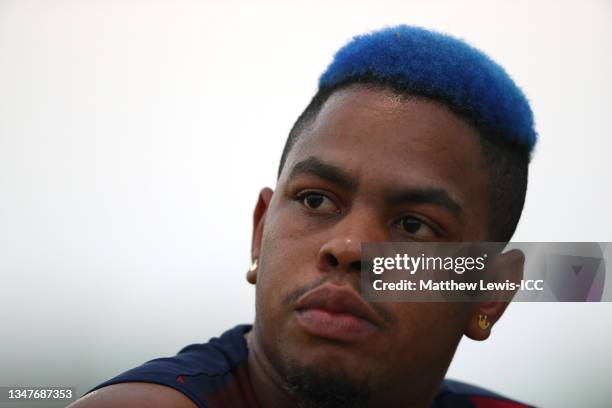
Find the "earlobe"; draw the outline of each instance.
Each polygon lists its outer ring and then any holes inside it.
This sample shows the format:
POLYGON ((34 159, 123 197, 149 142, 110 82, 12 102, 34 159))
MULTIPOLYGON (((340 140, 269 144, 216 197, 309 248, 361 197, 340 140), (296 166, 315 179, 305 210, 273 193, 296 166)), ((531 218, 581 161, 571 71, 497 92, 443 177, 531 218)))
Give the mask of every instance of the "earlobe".
POLYGON ((248 282, 252 284, 256 284, 258 265, 258 260, 260 253, 266 214, 272 198, 273 190, 267 187, 261 190, 259 194, 257 203, 254 210, 253 219, 253 228, 251 253, 252 263, 250 268, 246 276, 248 282))
POLYGON ((497 315, 501 316, 499 308, 502 308, 501 313, 503 313, 503 309, 507 308, 507 303, 503 304, 502 302, 491 302, 487 304, 481 304, 482 307, 476 308, 472 314, 465 333, 467 336, 473 340, 481 341, 486 340, 489 336, 496 319, 493 318, 497 315))
POLYGON ((509 302, 502 302, 497 301, 493 302, 485 302, 475 303, 471 315, 465 335, 474 340, 481 341, 486 340, 490 335, 494 325, 501 317, 509 304, 509 302))
MULTIPOLYGON (((471 314, 465 333, 465 335, 474 340, 480 341, 485 340, 489 337, 493 326, 501 317, 509 304, 509 302, 514 294, 512 293, 509 297, 505 294, 504 301, 491 301, 474 303, 471 314)), ((522 279, 525 258, 523 253, 519 250, 512 250, 497 256, 494 262, 492 273, 499 273, 505 279, 518 282, 522 279)))
POLYGON ((256 257, 252 262, 252 263, 246 276, 249 283, 254 284, 256 283, 258 260, 256 257))

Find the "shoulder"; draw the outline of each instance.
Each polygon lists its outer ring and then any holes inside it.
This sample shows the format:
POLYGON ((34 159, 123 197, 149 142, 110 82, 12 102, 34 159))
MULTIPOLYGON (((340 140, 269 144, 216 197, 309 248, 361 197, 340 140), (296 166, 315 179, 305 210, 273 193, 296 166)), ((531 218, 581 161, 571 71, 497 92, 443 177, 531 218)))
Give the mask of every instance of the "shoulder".
POLYGON ((242 325, 229 330, 219 337, 202 344, 195 344, 185 347, 175 356, 154 359, 106 381, 92 389, 71 408, 77 408, 111 406, 143 406, 160 407, 206 407, 211 399, 233 388, 240 389, 244 387, 244 373, 248 356, 248 350, 243 335, 250 330, 250 326, 242 325))
POLYGON ((118 407, 133 408, 146 406, 152 408, 194 408, 198 406, 182 393, 172 388, 158 384, 146 383, 120 383, 101 388, 90 393, 69 406, 68 408, 91 408, 118 407))
POLYGON ((436 408, 456 407, 475 408, 533 408, 533 406, 511 399, 491 391, 484 388, 454 380, 445 379, 439 388, 432 406, 436 408))

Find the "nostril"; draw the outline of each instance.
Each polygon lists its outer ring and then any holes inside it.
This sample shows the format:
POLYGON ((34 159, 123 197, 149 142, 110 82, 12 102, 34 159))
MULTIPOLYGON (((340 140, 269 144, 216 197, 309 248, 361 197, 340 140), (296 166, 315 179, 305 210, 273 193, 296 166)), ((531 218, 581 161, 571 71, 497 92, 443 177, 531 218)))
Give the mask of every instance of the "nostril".
POLYGON ((350 270, 353 271, 357 272, 361 272, 361 261, 352 261, 350 265, 350 270))
POLYGON ((339 265, 339 261, 338 260, 334 255, 330 254, 326 254, 325 259, 326 257, 326 262, 332 267, 336 267, 339 265))

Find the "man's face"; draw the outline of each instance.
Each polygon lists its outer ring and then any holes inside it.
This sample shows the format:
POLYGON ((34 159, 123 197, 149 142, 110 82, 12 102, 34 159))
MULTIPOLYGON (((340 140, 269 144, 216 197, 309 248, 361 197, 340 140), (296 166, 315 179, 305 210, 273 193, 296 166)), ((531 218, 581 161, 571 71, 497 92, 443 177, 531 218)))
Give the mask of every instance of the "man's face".
POLYGON ((334 93, 325 104, 311 125, 306 128, 289 154, 275 191, 265 209, 265 215, 254 239, 254 255, 258 257, 255 336, 273 365, 286 376, 302 368, 346 376, 357 383, 367 382, 372 388, 383 389, 398 381, 412 381, 412 386, 428 387, 443 376, 469 320, 471 306, 446 303, 365 303, 359 295, 361 243, 377 241, 482 241, 486 238, 487 178, 481 160, 479 136, 474 129, 441 105, 421 99, 402 100, 390 91, 353 86, 334 93))

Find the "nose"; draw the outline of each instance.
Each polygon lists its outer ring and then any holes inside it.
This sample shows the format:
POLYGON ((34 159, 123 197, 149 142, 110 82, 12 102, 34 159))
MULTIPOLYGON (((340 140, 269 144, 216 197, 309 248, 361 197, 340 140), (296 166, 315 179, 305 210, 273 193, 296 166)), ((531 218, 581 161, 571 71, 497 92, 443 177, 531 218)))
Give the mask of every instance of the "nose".
POLYGON ((330 232, 329 238, 321 247, 318 254, 317 265, 319 270, 327 272, 334 270, 338 270, 347 273, 361 272, 361 244, 364 242, 371 242, 384 241, 386 237, 384 227, 379 222, 375 221, 375 217, 364 212, 360 213, 356 213, 346 215, 343 219, 336 224, 330 232))

